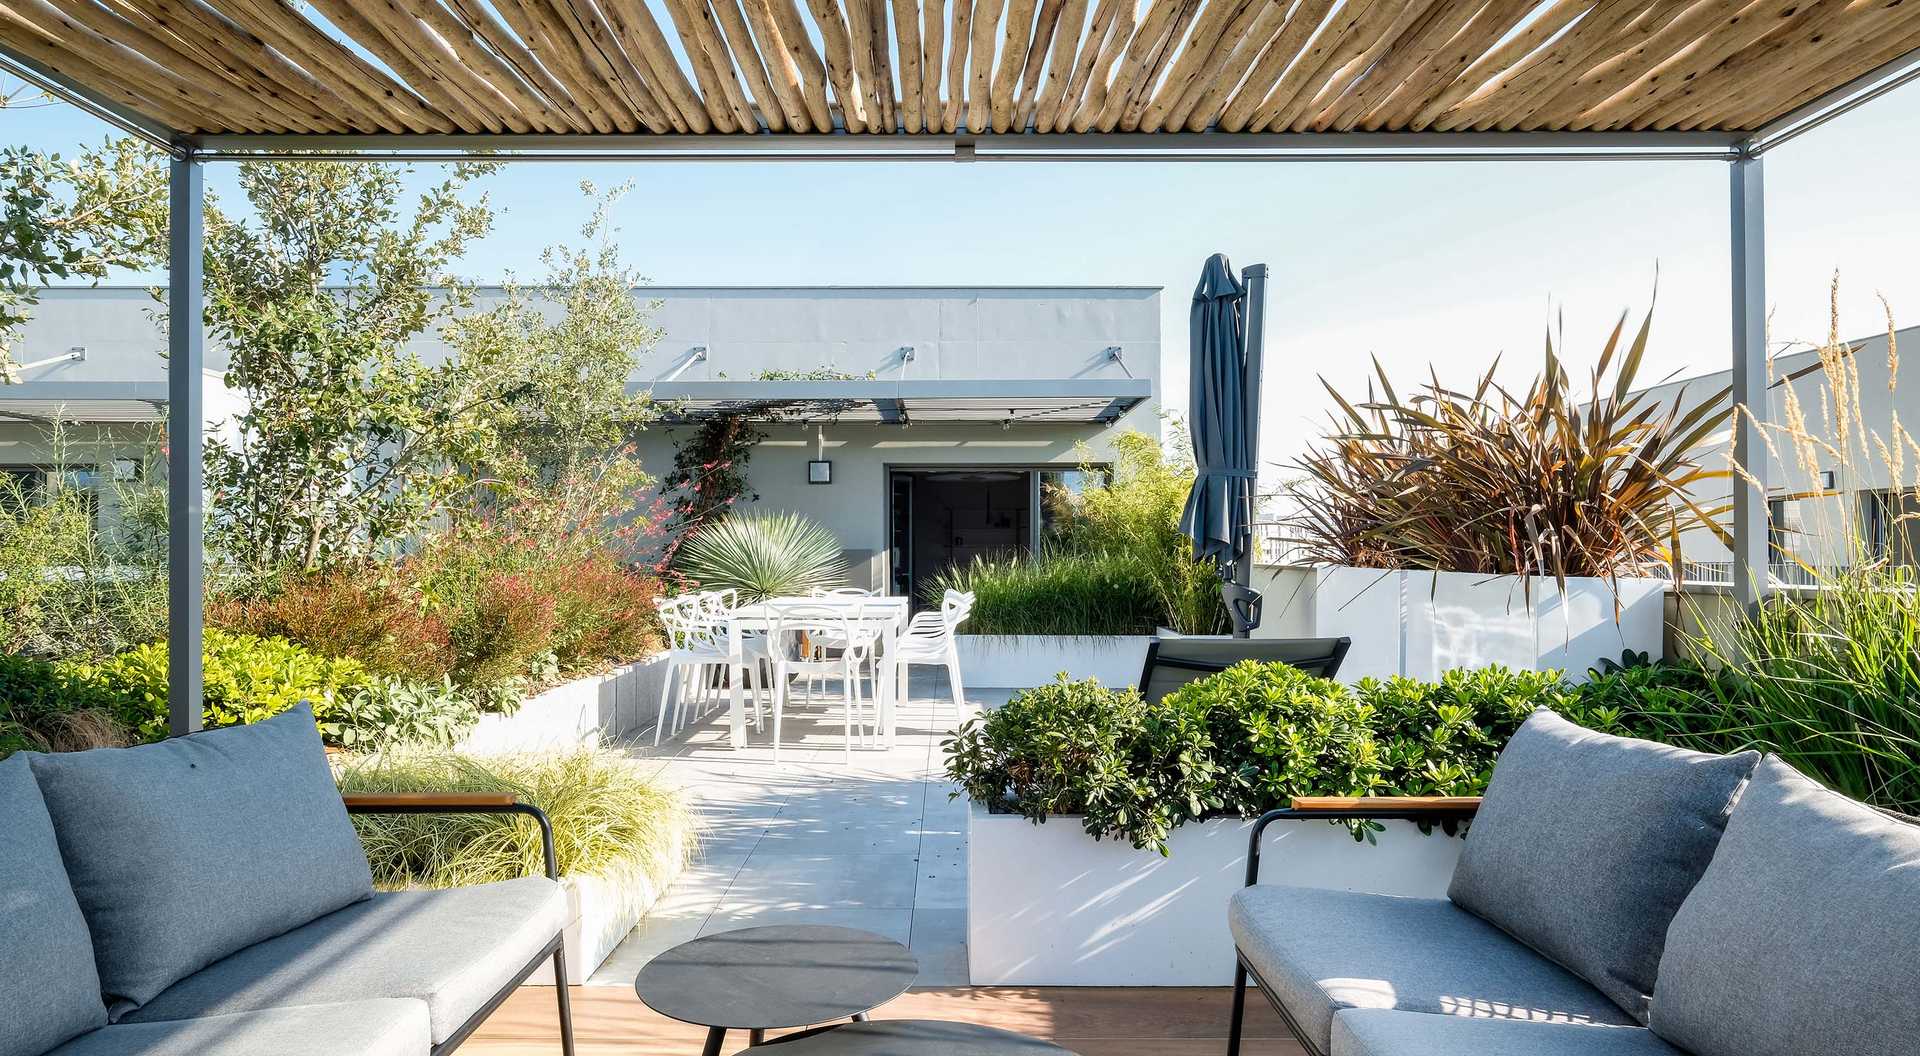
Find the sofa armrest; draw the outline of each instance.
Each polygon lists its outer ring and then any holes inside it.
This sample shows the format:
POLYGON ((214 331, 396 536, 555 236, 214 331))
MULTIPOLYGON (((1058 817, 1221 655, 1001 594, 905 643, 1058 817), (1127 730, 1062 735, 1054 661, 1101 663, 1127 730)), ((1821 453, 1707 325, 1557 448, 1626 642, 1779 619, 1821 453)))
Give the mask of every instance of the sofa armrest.
POLYGON ((1406 820, 1439 824, 1450 834, 1461 821, 1471 819, 1481 804, 1481 797, 1294 797, 1289 807, 1268 811, 1257 819, 1250 833, 1245 886, 1252 886, 1258 882, 1261 843, 1266 829, 1272 822, 1298 820, 1406 820))
POLYGON ((539 808, 520 802, 513 793, 434 792, 387 792, 383 793, 343 793, 342 801, 349 814, 445 814, 460 813, 517 814, 533 818, 540 830, 546 876, 556 881, 560 880, 551 821, 539 808))

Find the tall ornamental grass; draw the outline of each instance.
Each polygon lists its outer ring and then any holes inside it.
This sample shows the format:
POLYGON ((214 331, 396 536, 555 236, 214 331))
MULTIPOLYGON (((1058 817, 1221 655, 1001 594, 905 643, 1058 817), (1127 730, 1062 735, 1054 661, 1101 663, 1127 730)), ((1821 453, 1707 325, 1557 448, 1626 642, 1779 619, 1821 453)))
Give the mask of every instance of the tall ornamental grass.
POLYGON ((975 594, 975 603, 966 628, 970 633, 1014 635, 1150 635, 1166 613, 1153 584, 1152 570, 1136 555, 1121 551, 1080 552, 1048 549, 1036 556, 977 557, 965 564, 952 566, 937 576, 931 593, 937 596, 950 589, 975 594))
MULTIPOLYGON (((558 864, 563 876, 589 875, 613 881, 615 888, 641 897, 660 888, 693 850, 694 831, 685 801, 618 752, 582 748, 566 752, 484 757, 438 752, 391 753, 364 759, 341 770, 337 779, 341 792, 509 792, 546 813, 553 825, 558 864)), ((364 815, 353 818, 378 886, 385 889, 465 886, 545 873, 539 831, 531 821, 511 815, 364 815)))
POLYGON ((1728 473, 1702 466, 1693 451, 1728 421, 1727 389, 1695 403, 1684 391, 1667 400, 1633 390, 1649 339, 1651 311, 1626 343, 1624 312, 1601 349, 1583 392, 1578 393, 1549 332, 1541 371, 1526 390, 1515 393, 1495 380, 1498 361, 1466 391, 1445 386, 1436 377, 1403 396, 1378 363, 1365 400, 1349 400, 1323 381, 1337 405, 1329 436, 1298 463, 1289 528, 1311 560, 1348 566, 1554 577, 1610 577, 1670 558, 1670 542, 1682 530, 1699 524, 1724 537, 1719 508, 1704 508, 1693 495, 1699 485, 1728 473))

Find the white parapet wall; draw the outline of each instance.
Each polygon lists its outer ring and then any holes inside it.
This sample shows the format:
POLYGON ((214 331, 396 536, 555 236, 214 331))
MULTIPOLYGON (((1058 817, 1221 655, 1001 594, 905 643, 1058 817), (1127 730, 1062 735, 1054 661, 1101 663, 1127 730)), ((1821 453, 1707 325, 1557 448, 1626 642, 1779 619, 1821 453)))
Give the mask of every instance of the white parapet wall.
POLYGON ((1050 682, 1062 671, 1074 679, 1094 678, 1111 687, 1130 687, 1138 683, 1151 636, 961 635, 956 638, 963 681, 968 688, 1024 689, 1050 682))
MULTIPOLYGON (((1231 984, 1235 953, 1227 924, 1228 901, 1243 884, 1251 821, 1229 818, 1188 824, 1173 830, 1168 856, 1087 835, 1076 816, 1057 816, 1038 826, 1017 815, 991 814, 975 803, 969 817, 968 878, 969 978, 973 985, 1080 986, 1210 986, 1231 984)), ((1412 822, 1387 821, 1373 843, 1357 841, 1345 826, 1313 819, 1271 825, 1263 844, 1261 882, 1442 898, 1464 841, 1437 831, 1424 836, 1412 822)))

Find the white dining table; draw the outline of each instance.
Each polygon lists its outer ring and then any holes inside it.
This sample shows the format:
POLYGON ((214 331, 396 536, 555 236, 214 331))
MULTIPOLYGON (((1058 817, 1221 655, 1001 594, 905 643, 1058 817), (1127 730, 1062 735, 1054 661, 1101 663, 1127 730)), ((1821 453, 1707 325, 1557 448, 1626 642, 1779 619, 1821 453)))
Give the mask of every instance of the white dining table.
MULTIPOLYGON (((911 619, 908 598, 893 596, 844 596, 782 597, 737 607, 726 615, 730 664, 729 739, 732 749, 744 747, 746 707, 743 687, 746 662, 743 639, 746 633, 771 630, 775 613, 784 607, 804 606, 812 610, 834 609, 862 625, 870 626, 878 633, 881 655, 892 656, 898 636, 911 619)), ((894 705, 896 697, 905 691, 905 678, 875 678, 883 743, 890 748, 894 742, 894 705)))

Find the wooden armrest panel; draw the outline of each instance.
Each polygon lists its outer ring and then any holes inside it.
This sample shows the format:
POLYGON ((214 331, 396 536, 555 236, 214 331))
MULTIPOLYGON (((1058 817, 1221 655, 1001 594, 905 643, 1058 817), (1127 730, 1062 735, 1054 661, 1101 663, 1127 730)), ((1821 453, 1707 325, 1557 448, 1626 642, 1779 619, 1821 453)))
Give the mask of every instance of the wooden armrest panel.
POLYGON ((1482 802, 1482 797, 1344 797, 1322 796, 1318 797, 1294 797, 1291 801, 1292 809, 1299 811, 1320 811, 1337 812, 1358 810, 1429 811, 1437 813, 1460 813, 1475 811, 1482 802))
POLYGON ((365 807, 448 807, 457 808, 514 806, 517 802, 516 795, 508 792, 394 792, 390 793, 346 793, 341 797, 348 808, 365 807))

